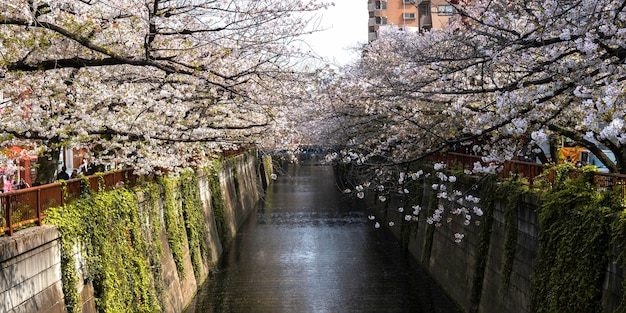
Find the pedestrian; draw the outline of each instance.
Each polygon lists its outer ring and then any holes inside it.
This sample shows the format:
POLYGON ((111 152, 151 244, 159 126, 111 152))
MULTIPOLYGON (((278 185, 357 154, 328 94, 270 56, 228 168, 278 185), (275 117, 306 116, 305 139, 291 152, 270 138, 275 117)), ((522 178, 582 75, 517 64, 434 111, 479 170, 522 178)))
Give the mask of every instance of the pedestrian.
POLYGON ((18 185, 18 189, 22 189, 31 187, 29 183, 28 183, 22 178, 21 178, 19 183, 18 185))
POLYGON ((3 192, 9 192, 13 189, 12 188, 13 183, 11 177, 6 175, 3 175, 3 192))
POLYGON ((57 180, 69 180, 70 178, 69 174, 67 172, 67 167, 64 165, 63 165, 61 170, 58 174, 57 176, 57 180))

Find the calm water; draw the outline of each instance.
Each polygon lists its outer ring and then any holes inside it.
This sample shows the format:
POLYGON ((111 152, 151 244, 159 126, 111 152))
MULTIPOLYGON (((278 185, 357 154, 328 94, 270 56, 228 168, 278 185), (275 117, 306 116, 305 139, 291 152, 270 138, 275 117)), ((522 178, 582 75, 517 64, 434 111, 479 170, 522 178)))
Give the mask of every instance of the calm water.
POLYGON ((335 185, 332 168, 309 161, 296 165, 287 165, 284 172, 267 190, 266 199, 244 224, 223 258, 218 271, 211 276, 202 287, 186 313, 231 312, 253 313, 361 312, 458 312, 455 308, 435 285, 398 247, 394 240, 384 231, 374 228, 368 220, 364 211, 353 207, 342 196, 335 185))

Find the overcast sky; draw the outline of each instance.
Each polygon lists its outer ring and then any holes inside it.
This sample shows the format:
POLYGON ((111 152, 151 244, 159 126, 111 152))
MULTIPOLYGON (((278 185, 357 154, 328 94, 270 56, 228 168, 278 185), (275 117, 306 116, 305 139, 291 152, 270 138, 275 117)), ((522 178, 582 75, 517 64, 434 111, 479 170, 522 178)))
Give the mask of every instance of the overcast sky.
POLYGON ((320 24, 322 28, 328 28, 324 31, 320 32, 305 37, 305 41, 311 46, 314 52, 326 59, 340 66, 348 64, 358 59, 358 53, 349 50, 360 45, 367 43, 368 19, 368 8, 366 0, 335 0, 335 5, 326 10, 321 11, 317 14, 321 18, 320 24))

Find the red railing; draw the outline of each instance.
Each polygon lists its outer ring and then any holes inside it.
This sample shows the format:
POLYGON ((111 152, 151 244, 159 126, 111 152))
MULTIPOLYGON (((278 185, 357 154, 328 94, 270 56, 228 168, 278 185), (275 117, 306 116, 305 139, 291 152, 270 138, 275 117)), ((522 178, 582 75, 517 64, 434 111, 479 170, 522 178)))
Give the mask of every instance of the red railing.
MULTIPOLYGON (((533 186, 538 176, 544 172, 545 167, 541 164, 511 160, 505 163, 499 177, 506 178, 514 175, 518 175, 527 179, 529 184, 533 186)), ((620 188, 623 197, 626 197, 626 175, 622 174, 608 173, 596 173, 594 177, 594 183, 599 190, 612 190, 615 188, 620 188)), ((464 169, 473 169, 476 162, 480 162, 484 166, 488 165, 482 160, 480 156, 449 152, 451 153, 441 154, 434 157, 434 161, 443 162, 449 165, 454 165, 462 167, 464 169)), ((554 175, 547 175, 548 182, 554 183, 554 175)))
MULTIPOLYGON (((63 205, 66 201, 70 201, 79 197, 81 192, 81 178, 66 180, 65 195, 63 193, 63 188, 61 183, 57 182, 40 186, 22 189, 5 193, 0 193, 0 225, 1 233, 12 236, 15 230, 30 225, 41 225, 42 220, 47 216, 47 209, 63 205)), ((100 185, 100 175, 93 175, 87 176, 91 190, 96 191, 100 188, 107 190, 123 185, 130 186, 135 186, 137 181, 137 176, 133 174, 133 169, 126 169, 121 171, 102 173, 103 183, 100 185)))

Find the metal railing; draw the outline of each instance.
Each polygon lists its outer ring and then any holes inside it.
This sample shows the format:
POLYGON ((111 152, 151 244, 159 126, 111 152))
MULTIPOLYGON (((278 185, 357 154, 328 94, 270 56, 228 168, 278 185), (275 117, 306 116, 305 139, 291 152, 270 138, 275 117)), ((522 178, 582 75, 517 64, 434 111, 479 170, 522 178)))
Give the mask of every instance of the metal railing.
MULTIPOLYGON (((63 190, 63 184, 59 182, 2 193, 0 193, 0 235, 5 234, 12 236, 15 230, 32 225, 41 225, 43 219, 47 216, 47 212, 49 208, 60 206, 79 197, 81 192, 81 184, 82 178, 76 178, 65 181, 65 193, 63 190)), ((87 176, 89 187, 92 191, 97 191, 101 188, 108 190, 118 187, 123 183, 126 186, 135 186, 137 181, 137 176, 133 174, 133 169, 128 169, 87 176), (102 183, 99 181, 102 176, 102 183)))
MULTIPOLYGON (((544 173, 545 168, 542 164, 512 160, 504 163, 503 168, 499 174, 501 178, 507 178, 516 175, 525 178, 530 186, 534 186, 540 175, 544 173)), ((482 166, 487 166, 486 162, 482 161, 481 156, 450 152, 449 153, 441 154, 434 157, 434 161, 444 162, 449 165, 462 167, 464 169, 473 169, 476 162, 479 162, 482 166)), ((596 173, 594 176, 594 182, 598 190, 613 190, 620 187, 622 197, 626 197, 626 175, 613 173, 596 173)), ((548 173, 544 177, 550 184, 554 182, 555 173, 548 173)), ((576 173, 573 172, 569 174, 575 177, 576 173)))

